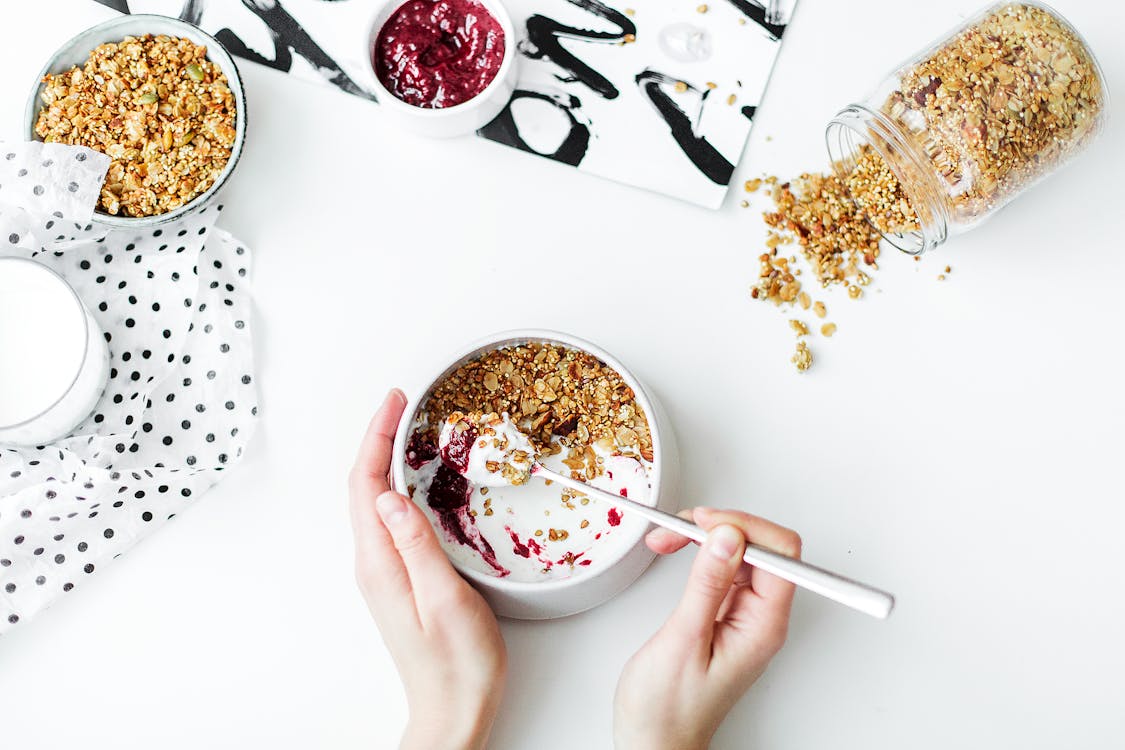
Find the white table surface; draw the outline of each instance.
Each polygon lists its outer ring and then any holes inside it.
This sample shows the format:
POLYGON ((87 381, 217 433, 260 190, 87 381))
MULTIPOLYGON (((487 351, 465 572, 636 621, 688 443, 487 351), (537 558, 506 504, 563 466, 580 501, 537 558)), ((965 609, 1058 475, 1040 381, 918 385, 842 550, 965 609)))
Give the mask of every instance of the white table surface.
MULTIPOLYGON (((254 248, 255 342, 263 419, 245 462, 197 505, 33 622, 0 641, 0 748, 391 748, 405 722, 405 702, 392 664, 354 586, 344 481, 363 427, 389 386, 413 387, 444 355, 480 335, 512 326, 549 326, 595 340, 625 361, 664 399, 680 438, 686 487, 682 501, 744 508, 800 530, 808 559, 893 590, 900 604, 890 621, 878 622, 806 594, 797 596, 788 646, 720 729, 715 748, 1103 748, 1125 737, 1125 568, 1121 365, 1125 307, 1121 297, 1125 116, 1116 111, 1108 133, 1086 156, 981 227, 918 262, 888 255, 867 297, 857 304, 835 289, 826 299, 838 336, 811 339, 818 362, 805 377, 793 373, 787 316, 748 297, 764 232, 756 210, 740 209, 737 189, 717 213, 607 182, 478 139, 429 143, 389 129, 375 106, 244 62, 252 128, 243 160, 225 197, 223 225, 254 248), (499 289, 511 304, 474 307, 499 289)), ((623 662, 663 620, 679 594, 690 560, 660 560, 629 591, 594 611, 552 623, 503 623, 512 669, 493 747, 543 750, 609 747, 612 691, 623 662)), ((824 166, 822 126, 839 106, 862 97, 888 69, 976 5, 802 0, 735 182, 766 172, 788 175, 824 166)), ((17 138, 26 94, 42 61, 67 37, 111 13, 93 4, 80 15, 29 2, 0 10, 0 134, 17 138)), ((1056 0, 1100 54, 1117 106, 1125 104, 1125 52, 1119 8, 1093 0, 1056 0)))

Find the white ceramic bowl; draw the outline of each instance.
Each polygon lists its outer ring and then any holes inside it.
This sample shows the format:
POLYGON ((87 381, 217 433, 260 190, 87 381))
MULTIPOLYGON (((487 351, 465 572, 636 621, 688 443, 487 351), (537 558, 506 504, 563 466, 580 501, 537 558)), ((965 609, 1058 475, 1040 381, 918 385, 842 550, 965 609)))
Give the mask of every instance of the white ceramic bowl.
POLYGON ((422 135, 438 138, 448 138, 472 133, 493 120, 505 107, 511 98, 518 76, 517 38, 510 15, 500 0, 477 0, 499 22, 504 34, 505 48, 501 66, 495 77, 481 93, 466 102, 446 108, 423 108, 404 102, 382 84, 374 70, 373 53, 380 31, 389 18, 407 0, 390 0, 380 4, 375 11, 365 41, 364 59, 369 63, 364 68, 368 82, 375 90, 379 104, 391 119, 400 126, 422 135))
POLYGON ((146 217, 117 216, 98 211, 93 215, 96 223, 115 228, 144 228, 172 222, 206 205, 220 190, 232 173, 240 157, 246 134, 246 102, 242 82, 235 63, 221 43, 195 26, 175 18, 156 15, 137 14, 121 16, 94 26, 82 32, 63 45, 50 59, 41 71, 32 90, 25 110, 26 132, 29 140, 40 140, 33 130, 43 103, 40 97, 43 78, 49 74, 56 74, 85 63, 94 48, 108 42, 118 42, 127 36, 139 37, 148 34, 185 38, 207 48, 207 59, 218 66, 226 77, 236 106, 235 123, 236 136, 227 165, 209 189, 181 207, 165 213, 146 217))
MULTIPOLYGON (((407 485, 405 471, 405 448, 417 415, 435 386, 460 366, 490 351, 534 342, 564 346, 591 354, 616 371, 633 390, 637 401, 647 416, 653 443, 652 496, 658 508, 673 513, 678 486, 678 457, 674 437, 662 408, 649 391, 613 356, 591 343, 566 334, 540 329, 505 331, 488 337, 459 352, 415 394, 408 404, 397 429, 392 462, 392 476, 395 487, 401 492, 407 485)), ((498 615, 520 619, 550 619, 578 613, 607 601, 633 583, 656 556, 645 545, 643 537, 650 527, 637 524, 631 539, 621 545, 616 553, 607 555, 605 564, 597 570, 563 579, 538 582, 514 581, 493 576, 453 563, 460 573, 479 590, 498 615)))

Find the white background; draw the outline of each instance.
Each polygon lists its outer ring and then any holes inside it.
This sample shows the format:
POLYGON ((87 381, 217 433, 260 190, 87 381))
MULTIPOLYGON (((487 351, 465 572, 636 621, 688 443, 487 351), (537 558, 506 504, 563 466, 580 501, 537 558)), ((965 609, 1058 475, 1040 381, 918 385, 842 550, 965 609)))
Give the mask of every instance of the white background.
MULTIPOLYGON (((225 198, 224 226, 253 247, 261 427, 244 464, 176 521, 0 644, 0 746, 7 748, 390 748, 405 722, 405 703, 391 662, 353 586, 344 479, 364 425, 389 386, 411 387, 447 353, 490 331, 519 326, 553 327, 592 339, 620 357, 663 398, 681 440, 685 479, 684 502, 745 508, 800 530, 808 559, 888 588, 900 597, 894 617, 882 624, 809 595, 798 594, 788 646, 725 722, 715 748, 1100 748, 1118 746, 1125 734, 1125 633, 1122 459, 1122 219, 1125 119, 1119 116, 1089 154, 978 229, 919 262, 889 255, 864 301, 852 302, 836 291, 824 298, 840 332, 830 341, 814 336, 815 368, 797 377, 788 361, 794 342, 782 313, 747 298, 764 232, 756 209, 740 209, 738 192, 716 213, 613 184, 477 139, 428 143, 389 129, 371 104, 243 63, 251 111, 247 150, 225 198)), ((633 588, 595 611, 554 623, 503 623, 512 669, 493 747, 544 750, 610 746, 611 696, 620 667, 673 607, 690 559, 660 560, 633 588)), ((822 126, 839 106, 863 97, 886 70, 972 9, 972 4, 801 1, 737 179, 768 172, 789 175, 823 166, 822 126)), ((62 41, 109 12, 93 5, 81 16, 29 1, 19 11, 6 3, 0 28, 0 133, 17 138, 26 95, 41 64, 62 41)), ((1125 101, 1125 54, 1119 8, 1093 0, 1057 0, 1101 57, 1117 105, 1125 101)))

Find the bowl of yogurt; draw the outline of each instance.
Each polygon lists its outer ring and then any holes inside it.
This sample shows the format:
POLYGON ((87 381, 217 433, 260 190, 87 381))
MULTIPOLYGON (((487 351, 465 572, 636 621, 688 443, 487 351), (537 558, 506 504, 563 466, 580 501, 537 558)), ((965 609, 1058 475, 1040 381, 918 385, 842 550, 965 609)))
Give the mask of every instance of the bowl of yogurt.
POLYGON ((377 7, 366 38, 367 79, 388 115, 407 129, 430 137, 451 137, 471 133, 494 119, 510 101, 517 78, 516 38, 511 18, 500 0, 390 0, 377 7))
POLYGON ((650 393, 617 359, 593 344, 565 334, 541 330, 521 330, 495 334, 459 352, 410 399, 397 430, 392 469, 395 489, 408 495, 427 516, 454 567, 482 593, 498 615, 521 619, 550 619, 576 613, 604 603, 634 582, 655 557, 643 542, 649 523, 605 502, 528 475, 531 460, 606 491, 668 511, 673 510, 677 464, 675 442, 662 409, 650 393))

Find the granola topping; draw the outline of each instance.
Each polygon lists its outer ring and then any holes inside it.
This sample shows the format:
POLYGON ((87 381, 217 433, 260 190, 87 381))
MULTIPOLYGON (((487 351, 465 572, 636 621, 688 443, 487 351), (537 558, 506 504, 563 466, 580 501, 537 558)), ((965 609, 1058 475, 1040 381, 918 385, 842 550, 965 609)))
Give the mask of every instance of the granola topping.
MULTIPOLYGON (((561 346, 531 343, 492 351, 463 365, 438 384, 428 398, 425 407, 428 425, 440 425, 452 412, 508 414, 512 423, 528 436, 536 450, 546 456, 561 452, 565 446, 578 451, 599 442, 603 447, 652 461, 653 449, 647 418, 631 390, 618 373, 591 355, 561 346)), ((428 426, 427 430, 436 442, 436 429, 428 426)))
POLYGON ((97 207, 107 214, 140 217, 166 213, 187 203, 208 190, 227 165, 236 136, 234 100, 224 73, 206 57, 206 48, 182 38, 148 35, 100 45, 92 51, 84 66, 43 78, 42 106, 34 131, 44 141, 86 146, 112 158, 97 207))

